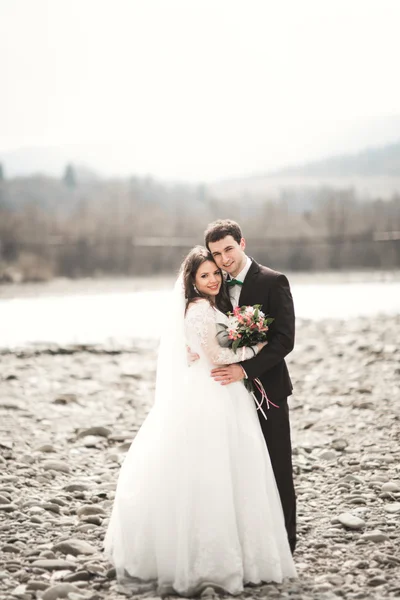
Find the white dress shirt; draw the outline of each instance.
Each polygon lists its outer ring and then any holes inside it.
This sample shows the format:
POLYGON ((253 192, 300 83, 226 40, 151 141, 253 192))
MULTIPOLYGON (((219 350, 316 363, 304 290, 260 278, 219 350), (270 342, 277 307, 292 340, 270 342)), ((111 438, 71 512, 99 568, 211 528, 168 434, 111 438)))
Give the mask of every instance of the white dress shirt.
MULTIPOLYGON (((241 294, 242 286, 237 285, 233 286, 229 286, 229 294, 230 298, 233 308, 235 308, 238 306, 240 294, 241 294)), ((239 281, 244 282, 246 276, 250 268, 252 261, 247 255, 246 258, 246 263, 242 271, 233 279, 237 279, 239 281)), ((234 277, 228 276, 227 280, 234 277)))

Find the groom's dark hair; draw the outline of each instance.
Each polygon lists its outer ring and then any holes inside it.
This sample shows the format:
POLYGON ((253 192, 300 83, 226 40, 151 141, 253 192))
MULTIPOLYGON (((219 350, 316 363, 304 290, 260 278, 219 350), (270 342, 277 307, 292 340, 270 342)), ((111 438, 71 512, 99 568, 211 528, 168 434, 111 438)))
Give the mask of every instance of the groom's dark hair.
POLYGON ((227 219, 223 220, 217 220, 209 224, 206 229, 204 233, 205 241, 205 245, 209 251, 209 242, 216 242, 224 238, 230 234, 238 244, 239 244, 243 236, 239 224, 232 220, 227 219))

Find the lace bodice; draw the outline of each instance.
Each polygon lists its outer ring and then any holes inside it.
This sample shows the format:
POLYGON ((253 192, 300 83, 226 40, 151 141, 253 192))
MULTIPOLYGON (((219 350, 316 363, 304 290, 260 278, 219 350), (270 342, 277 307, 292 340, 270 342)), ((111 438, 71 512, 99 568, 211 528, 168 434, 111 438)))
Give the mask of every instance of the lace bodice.
POLYGON ((223 313, 212 307, 210 303, 206 300, 201 299, 191 304, 187 311, 185 319, 185 330, 187 342, 192 351, 199 353, 200 358, 205 358, 210 362, 217 365, 237 363, 251 358, 257 354, 258 350, 258 346, 239 348, 236 353, 231 348, 224 348, 220 346, 217 340, 217 323, 227 323, 228 317, 223 313))

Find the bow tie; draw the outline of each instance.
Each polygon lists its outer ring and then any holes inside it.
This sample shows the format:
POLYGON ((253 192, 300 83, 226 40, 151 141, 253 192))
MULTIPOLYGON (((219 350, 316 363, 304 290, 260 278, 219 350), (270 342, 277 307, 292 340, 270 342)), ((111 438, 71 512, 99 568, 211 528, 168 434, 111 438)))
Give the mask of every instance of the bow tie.
POLYGON ((226 281, 226 282, 228 286, 233 286, 237 285, 239 286, 243 286, 243 282, 233 278, 226 281))

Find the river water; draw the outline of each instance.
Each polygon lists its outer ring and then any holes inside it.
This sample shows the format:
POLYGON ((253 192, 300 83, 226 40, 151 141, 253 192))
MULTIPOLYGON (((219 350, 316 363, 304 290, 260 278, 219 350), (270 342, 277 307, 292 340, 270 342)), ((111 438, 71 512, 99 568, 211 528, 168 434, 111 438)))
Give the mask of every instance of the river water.
MULTIPOLYGON (((33 343, 53 343, 58 344, 83 343, 120 343, 135 339, 155 339, 159 337, 160 314, 167 298, 171 281, 166 280, 143 282, 136 286, 132 280, 123 284, 110 282, 107 286, 100 286, 96 283, 87 282, 83 285, 67 285, 61 290, 55 285, 36 287, 31 294, 2 291, 0 299, 0 347, 17 347, 33 343)), ((317 320, 324 319, 353 319, 357 317, 384 314, 400 314, 400 279, 397 273, 395 277, 380 277, 373 282, 366 277, 336 277, 298 276, 291 278, 293 296, 297 318, 317 320)))

